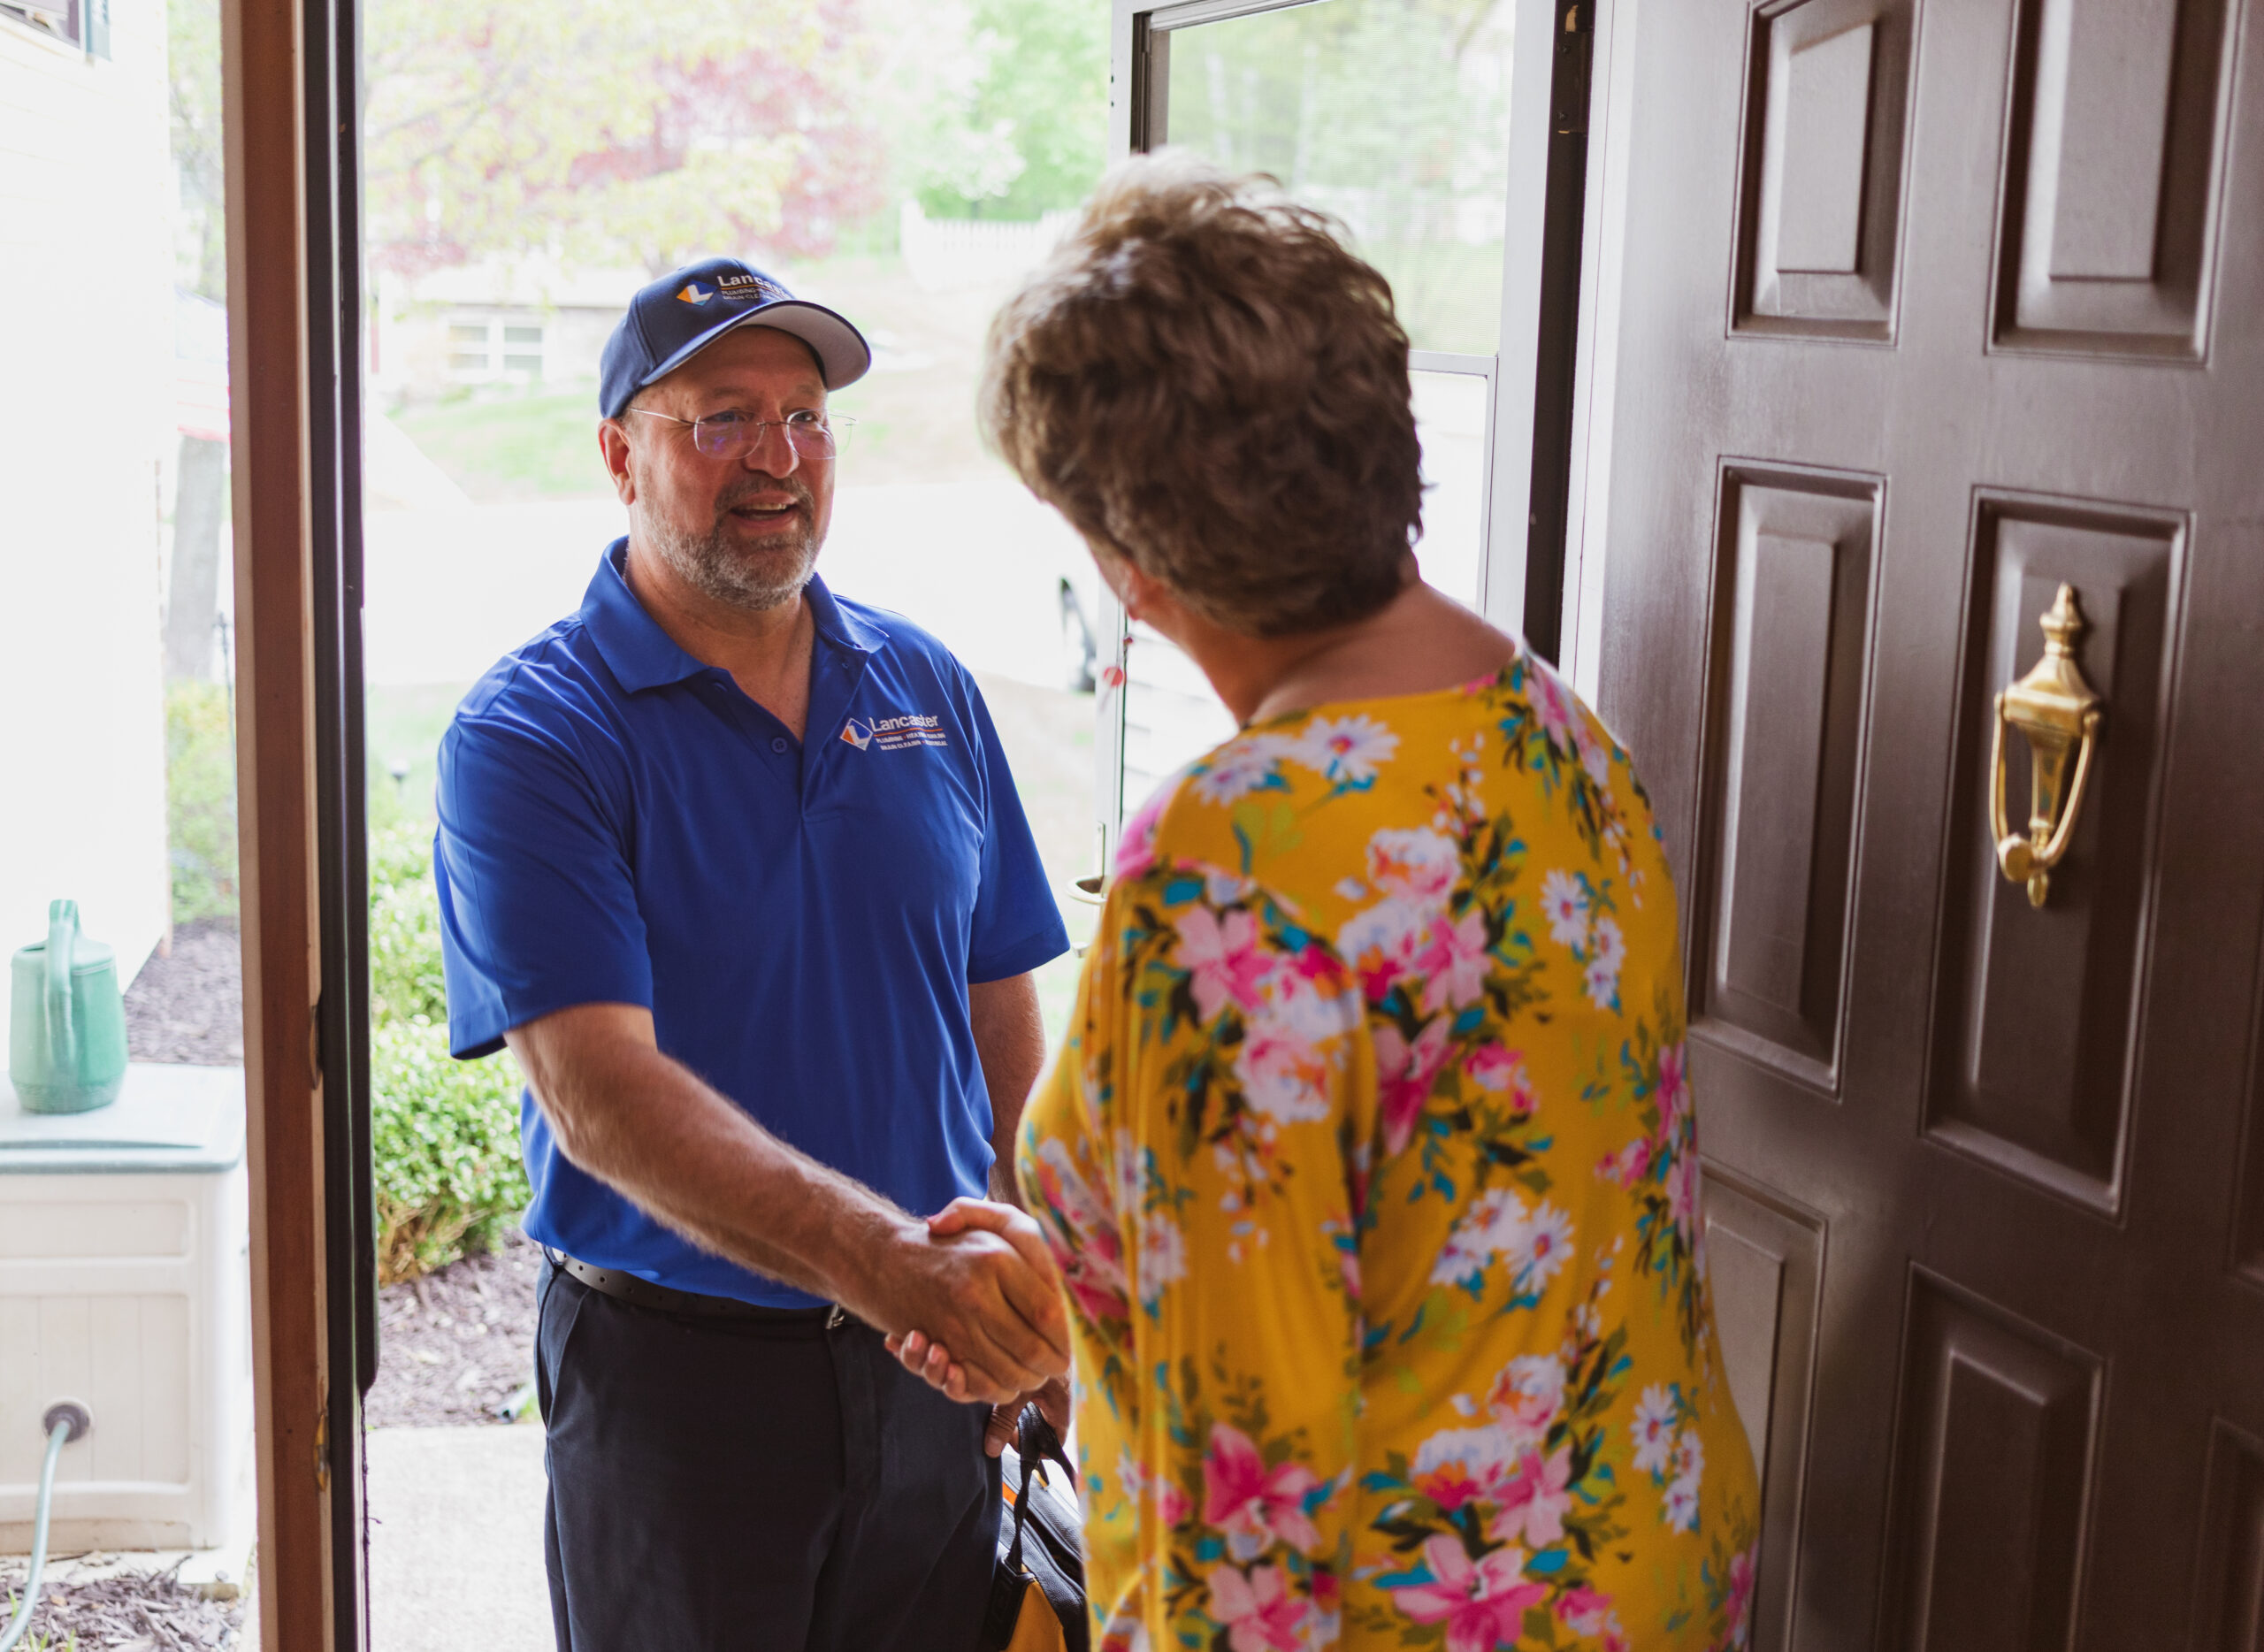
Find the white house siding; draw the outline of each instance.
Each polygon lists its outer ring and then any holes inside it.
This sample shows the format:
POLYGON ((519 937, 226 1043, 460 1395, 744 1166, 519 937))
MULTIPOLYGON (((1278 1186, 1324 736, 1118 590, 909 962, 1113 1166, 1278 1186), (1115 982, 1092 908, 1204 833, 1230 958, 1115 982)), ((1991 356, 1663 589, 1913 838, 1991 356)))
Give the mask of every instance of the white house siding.
POLYGON ((87 933, 113 945, 128 979, 160 939, 168 906, 157 481, 174 423, 173 307, 163 0, 112 0, 112 59, 98 62, 0 19, 0 952, 44 937, 47 901, 60 895, 79 900, 87 933))

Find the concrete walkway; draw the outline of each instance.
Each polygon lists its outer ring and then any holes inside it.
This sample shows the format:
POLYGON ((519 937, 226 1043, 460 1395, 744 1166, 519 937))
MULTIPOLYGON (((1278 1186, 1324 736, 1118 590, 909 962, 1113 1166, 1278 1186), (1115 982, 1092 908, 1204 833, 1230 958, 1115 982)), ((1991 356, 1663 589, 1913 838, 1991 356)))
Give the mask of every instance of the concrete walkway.
POLYGON ((543 1431, 534 1425, 375 1429, 367 1435, 371 1652, 555 1652, 543 1554, 543 1431))

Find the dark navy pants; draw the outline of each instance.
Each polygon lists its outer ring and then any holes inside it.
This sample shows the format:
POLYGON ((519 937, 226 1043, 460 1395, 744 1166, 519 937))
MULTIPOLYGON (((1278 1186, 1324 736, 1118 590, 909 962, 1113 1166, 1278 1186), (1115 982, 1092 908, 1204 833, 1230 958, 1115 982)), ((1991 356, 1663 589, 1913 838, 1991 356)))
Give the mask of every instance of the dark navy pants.
POLYGON ((654 1312, 605 1296, 545 1265, 537 1350, 537 1391, 547 1432, 547 1561, 559 1652, 962 1652, 975 1644, 992 1577, 999 1503, 997 1463, 983 1453, 984 1407, 953 1403, 898 1366, 875 1332, 857 1322, 704 1320, 654 1312))

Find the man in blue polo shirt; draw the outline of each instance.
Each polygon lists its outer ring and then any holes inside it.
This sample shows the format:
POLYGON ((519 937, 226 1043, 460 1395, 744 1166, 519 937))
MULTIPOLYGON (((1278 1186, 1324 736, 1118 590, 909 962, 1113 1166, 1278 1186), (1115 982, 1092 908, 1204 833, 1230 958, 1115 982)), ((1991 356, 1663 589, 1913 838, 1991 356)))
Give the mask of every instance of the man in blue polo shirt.
POLYGON ((533 1197, 525 1227, 547 1250, 536 1374, 548 1437, 547 1556, 558 1645, 581 1652, 729 1648, 950 1648, 972 1644, 991 1575, 998 1499, 981 1407, 949 1403, 888 1357, 882 1336, 918 1327, 966 1358, 984 1399, 1005 1402, 1066 1372, 1067 1332, 1057 1282, 1033 1222, 937 1237, 918 1217, 992 1187, 1044 1050, 1030 972, 1067 946, 990 717, 969 675, 934 639, 897 616, 835 597, 812 570, 829 524, 838 437, 825 395, 864 373, 870 353, 853 325, 735 260, 708 260, 640 291, 603 353, 600 441, 631 527, 601 558, 581 609, 501 661, 463 700, 440 748, 437 855, 454 1052, 470 1058, 508 1043, 530 1080, 521 1124, 533 1197))

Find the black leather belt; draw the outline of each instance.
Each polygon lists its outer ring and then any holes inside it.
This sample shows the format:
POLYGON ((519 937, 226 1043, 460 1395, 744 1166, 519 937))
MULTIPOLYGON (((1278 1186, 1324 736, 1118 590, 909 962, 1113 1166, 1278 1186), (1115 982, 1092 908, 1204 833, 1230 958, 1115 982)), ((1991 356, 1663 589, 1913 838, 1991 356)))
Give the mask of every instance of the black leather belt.
POLYGON ((635 1306, 662 1312, 716 1319, 813 1325, 830 1331, 851 1318, 838 1303, 802 1309, 776 1308, 660 1285, 621 1271, 591 1266, 546 1246, 543 1251, 553 1266, 595 1291, 635 1306))

